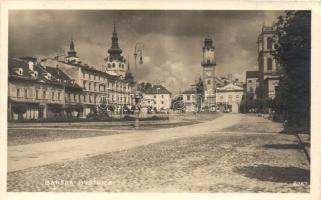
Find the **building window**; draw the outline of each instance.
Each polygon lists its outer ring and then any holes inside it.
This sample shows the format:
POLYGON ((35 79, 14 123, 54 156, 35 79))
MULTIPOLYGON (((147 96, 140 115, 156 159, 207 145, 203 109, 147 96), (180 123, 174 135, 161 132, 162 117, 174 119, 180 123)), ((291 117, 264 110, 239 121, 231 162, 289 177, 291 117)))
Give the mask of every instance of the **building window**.
POLYGON ((89 90, 91 90, 91 83, 89 83, 89 90))
POLYGON ((211 80, 207 80, 207 84, 210 85, 211 84, 211 80))
POLYGON ((54 92, 52 92, 52 100, 54 100, 54 92))
POLYGON ((43 91, 43 99, 46 99, 46 91, 43 91))
POLYGON ((111 68, 111 64, 109 62, 108 64, 108 68, 111 68))
POLYGON ((271 37, 268 37, 267 40, 267 49, 271 50, 272 48, 273 41, 271 37))
POLYGON ((112 67, 115 68, 115 63, 112 63, 112 67))
POLYGON ((164 101, 161 101, 161 104, 164 104, 164 101))
POLYGON ((58 92, 58 100, 61 100, 61 94, 62 93, 58 92))
POLYGON ((24 91, 24 97, 27 98, 28 98, 28 90, 26 88, 24 91))
POLYGON ((161 95, 161 98, 164 98, 164 95, 161 95))
POLYGON ((248 80, 248 83, 252 83, 252 80, 248 80))
POLYGON ((267 68, 270 72, 272 69, 272 58, 268 58, 267 63, 267 68))
POLYGON ((36 90, 36 99, 39 99, 39 90, 36 90))
POLYGON ((187 95, 187 99, 189 102, 190 98, 190 95, 187 95))
POLYGON ((250 87, 249 90, 252 94, 254 90, 253 91, 253 87, 250 87))
POLYGON ((156 95, 154 95, 154 99, 156 99, 156 95))
POLYGON ((17 97, 20 97, 20 90, 21 89, 17 88, 17 97))

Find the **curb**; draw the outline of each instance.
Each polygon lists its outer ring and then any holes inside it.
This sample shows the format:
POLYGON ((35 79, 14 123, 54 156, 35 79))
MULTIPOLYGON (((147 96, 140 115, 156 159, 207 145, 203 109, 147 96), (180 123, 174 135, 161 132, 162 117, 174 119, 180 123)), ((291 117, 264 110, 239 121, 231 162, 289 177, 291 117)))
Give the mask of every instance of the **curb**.
POLYGON ((306 146, 299 135, 300 134, 295 134, 298 139, 300 147, 303 149, 306 156, 308 160, 308 161, 310 165, 310 155, 309 151, 308 151, 306 146))

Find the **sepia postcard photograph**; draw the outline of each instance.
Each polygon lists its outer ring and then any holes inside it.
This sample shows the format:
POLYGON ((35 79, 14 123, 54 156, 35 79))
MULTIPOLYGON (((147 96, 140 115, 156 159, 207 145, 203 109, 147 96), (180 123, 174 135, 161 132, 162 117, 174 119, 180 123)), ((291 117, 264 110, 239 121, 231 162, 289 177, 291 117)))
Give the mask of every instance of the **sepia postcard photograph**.
MULTIPOLYGON (((71 193, 154 193, 213 194, 217 193, 292 194, 305 195, 311 199, 311 190, 315 190, 313 199, 321 199, 320 190, 312 189, 312 167, 317 177, 314 181, 320 184, 320 158, 311 148, 313 134, 321 134, 313 128, 313 112, 319 117, 318 104, 312 109, 313 86, 313 80, 312 56, 313 19, 314 10, 310 7, 275 9, 215 9, 209 6, 198 9, 133 8, 123 7, 118 3, 116 7, 108 7, 108 2, 94 9, 83 7, 77 9, 78 0, 53 10, 49 5, 42 7, 17 9, 6 7, 7 19, 1 22, 8 38, 1 38, 8 44, 2 46, 1 75, 6 84, 1 86, 6 92, 4 104, 6 109, 3 113, 5 141, 1 143, 5 145, 5 171, 4 193, 71 193)), ((315 141, 314 147, 320 149, 320 141, 315 141)))

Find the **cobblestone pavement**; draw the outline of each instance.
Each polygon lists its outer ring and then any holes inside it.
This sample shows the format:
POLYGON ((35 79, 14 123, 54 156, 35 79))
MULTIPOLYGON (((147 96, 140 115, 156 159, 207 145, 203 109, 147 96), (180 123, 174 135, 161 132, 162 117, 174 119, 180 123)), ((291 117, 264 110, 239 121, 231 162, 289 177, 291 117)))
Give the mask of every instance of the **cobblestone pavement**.
MULTIPOLYGON (((228 131, 217 131, 211 134, 160 142, 121 151, 108 153, 78 160, 61 162, 8 173, 8 180, 7 187, 8 191, 42 192, 42 191, 63 192, 75 191, 80 192, 100 191, 105 192, 309 192, 309 165, 294 136, 280 133, 247 131, 244 127, 241 133, 232 129, 228 131)), ((245 115, 244 120, 260 121, 262 119, 250 118, 245 115)), ((270 125, 272 129, 279 127, 273 123, 264 122, 270 125)))

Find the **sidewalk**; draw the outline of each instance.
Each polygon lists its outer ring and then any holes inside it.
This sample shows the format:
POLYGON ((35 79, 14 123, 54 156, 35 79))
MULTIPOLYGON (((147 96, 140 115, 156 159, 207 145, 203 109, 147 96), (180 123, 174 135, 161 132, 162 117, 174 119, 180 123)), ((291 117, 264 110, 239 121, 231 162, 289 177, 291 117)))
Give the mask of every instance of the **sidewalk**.
POLYGON ((68 160, 73 160, 84 157, 88 157, 101 154, 123 150, 131 148, 164 141, 181 138, 197 136, 197 135, 208 134, 213 132, 236 124, 240 122, 242 115, 236 115, 228 114, 211 121, 194 125, 148 131, 131 131, 131 133, 126 133, 119 135, 100 136, 98 137, 73 139, 54 142, 48 142, 15 146, 8 146, 8 172, 10 172, 53 163, 68 160))
POLYGON ((310 146, 311 148, 310 143, 311 145, 310 140, 310 135, 308 134, 304 134, 300 133, 298 134, 297 135, 297 136, 299 140, 300 144, 305 152, 306 155, 308 160, 309 160, 310 163, 311 154, 310 156, 310 146))

